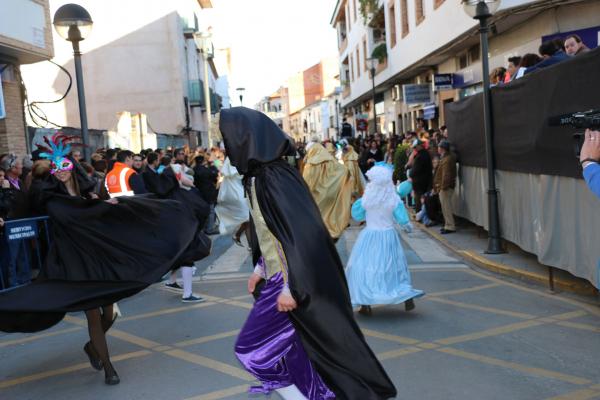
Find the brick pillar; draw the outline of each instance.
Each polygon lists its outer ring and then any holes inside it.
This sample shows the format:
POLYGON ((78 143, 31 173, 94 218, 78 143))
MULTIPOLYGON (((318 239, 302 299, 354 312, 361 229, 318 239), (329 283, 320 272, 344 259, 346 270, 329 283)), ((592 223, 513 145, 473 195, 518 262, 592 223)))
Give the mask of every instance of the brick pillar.
POLYGON ((26 128, 24 122, 24 102, 22 97, 19 83, 15 81, 7 81, 3 80, 2 84, 6 113, 6 118, 0 120, 0 154, 7 153, 13 153, 22 156, 27 153, 25 136, 26 128))

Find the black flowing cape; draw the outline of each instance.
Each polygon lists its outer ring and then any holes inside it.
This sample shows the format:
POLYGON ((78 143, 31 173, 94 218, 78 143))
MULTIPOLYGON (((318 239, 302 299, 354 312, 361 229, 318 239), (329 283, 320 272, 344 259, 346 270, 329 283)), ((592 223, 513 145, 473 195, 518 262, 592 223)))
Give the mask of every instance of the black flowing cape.
MULTIPOLYGON (((135 294, 156 282, 176 264, 181 262, 181 258, 195 238, 198 224, 192 210, 182 202, 156 199, 148 196, 121 197, 116 205, 99 200, 90 200, 42 191, 43 203, 51 221, 51 243, 45 264, 38 278, 31 284, 0 292, 0 330, 7 332, 34 332, 46 329, 61 321, 66 312, 82 311, 108 305, 135 294)), ((207 255, 209 250, 205 248, 203 252, 207 255)))
POLYGON ((232 164, 248 177, 255 176, 255 187, 258 204, 269 229, 281 243, 287 258, 290 290, 298 303, 298 308, 290 313, 290 317, 301 339, 309 358, 325 382, 339 399, 362 400, 388 399, 396 396, 396 389, 365 340, 354 318, 350 297, 342 264, 337 251, 307 186, 297 170, 281 159, 293 146, 286 134, 282 131, 265 115, 256 111, 240 107, 221 111, 220 126, 227 152, 232 164))
POLYGON ((202 197, 198 188, 182 189, 171 168, 166 168, 161 174, 148 170, 142 174, 146 188, 150 192, 155 194, 159 197, 165 199, 177 200, 190 208, 196 218, 198 223, 196 233, 193 240, 182 255, 177 263, 173 265, 173 269, 185 266, 193 265, 195 261, 202 259, 210 253, 211 245, 211 240, 204 232, 204 228, 210 212, 210 206, 202 197))

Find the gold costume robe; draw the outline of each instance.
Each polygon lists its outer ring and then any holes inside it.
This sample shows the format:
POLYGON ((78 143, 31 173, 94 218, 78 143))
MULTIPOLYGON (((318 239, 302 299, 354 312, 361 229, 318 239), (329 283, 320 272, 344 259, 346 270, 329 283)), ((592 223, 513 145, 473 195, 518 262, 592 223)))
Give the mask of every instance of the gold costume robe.
POLYGON ((330 155, 335 158, 336 150, 335 146, 330 142, 328 142, 325 144, 325 148, 330 155))
POLYGON ((328 231, 333 238, 339 238, 349 223, 351 206, 351 199, 354 183, 352 177, 344 165, 340 164, 321 144, 316 143, 311 147, 306 156, 303 177, 307 184, 313 197, 316 202, 328 231))
POLYGON ((348 151, 342 155, 342 160, 345 166, 349 172, 353 180, 353 186, 352 193, 354 197, 358 198, 362 197, 365 188, 363 180, 361 175, 362 173, 358 164, 359 156, 356 152, 352 146, 348 146, 348 151))

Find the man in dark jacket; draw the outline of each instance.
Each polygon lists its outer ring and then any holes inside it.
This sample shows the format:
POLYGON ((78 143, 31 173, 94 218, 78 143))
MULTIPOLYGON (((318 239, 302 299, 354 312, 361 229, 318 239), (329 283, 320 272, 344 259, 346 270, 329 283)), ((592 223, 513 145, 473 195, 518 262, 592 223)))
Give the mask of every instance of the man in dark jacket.
POLYGON ((150 192, 158 195, 161 197, 165 197, 179 185, 173 173, 169 175, 167 174, 163 175, 158 173, 160 162, 158 153, 151 152, 147 154, 147 166, 141 174, 143 179, 145 188, 150 192))
POLYGON ((211 211, 208 219, 205 231, 208 234, 214 234, 218 233, 218 226, 216 222, 216 216, 214 209, 217 201, 218 193, 216 186, 218 178, 218 170, 213 166, 208 166, 204 156, 197 156, 195 159, 196 164, 194 168, 194 184, 199 191, 202 197, 210 206, 211 211))
POLYGON ((344 118, 343 121, 341 129, 341 137, 344 138, 352 138, 353 136, 353 130, 352 125, 348 123, 346 118, 344 118))
POLYGON ((413 189, 415 197, 415 210, 418 212, 421 208, 421 197, 431 189, 432 185, 433 169, 432 160, 430 154, 423 146, 423 142, 418 139, 414 139, 412 146, 416 153, 413 160, 412 167, 410 170, 410 177, 412 181, 413 189))
POLYGON ((539 51, 543 59, 542 61, 535 65, 526 69, 525 74, 528 74, 538 70, 546 68, 564 61, 569 59, 569 57, 558 44, 554 41, 550 40, 550 41, 545 42, 540 46, 539 51))
POLYGON ((444 217, 445 225, 441 230, 442 235, 455 232, 455 227, 452 203, 453 196, 456 183, 456 156, 450 150, 450 143, 444 139, 438 147, 438 153, 440 156, 440 161, 434 177, 433 185, 434 189, 439 195, 442 211, 444 217))

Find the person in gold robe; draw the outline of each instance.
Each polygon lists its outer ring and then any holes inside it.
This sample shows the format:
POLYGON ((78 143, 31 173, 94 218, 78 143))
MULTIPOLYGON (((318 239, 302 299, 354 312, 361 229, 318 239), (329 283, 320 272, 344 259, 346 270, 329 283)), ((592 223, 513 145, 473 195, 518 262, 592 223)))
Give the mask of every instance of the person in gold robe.
POLYGON ((344 165, 340 164, 319 142, 313 142, 308 149, 305 159, 305 164, 303 172, 303 176, 318 207, 327 228, 332 238, 338 239, 349 224, 350 216, 351 200, 354 183, 351 175, 344 165))
POLYGON ((344 165, 349 172, 353 180, 353 184, 352 193, 353 198, 358 198, 362 197, 365 187, 365 181, 359 166, 359 156, 352 145, 350 145, 344 138, 340 143, 342 146, 342 161, 344 165))
POLYGON ((328 141, 325 144, 325 148, 330 155, 335 158, 336 150, 336 149, 332 142, 328 141))

